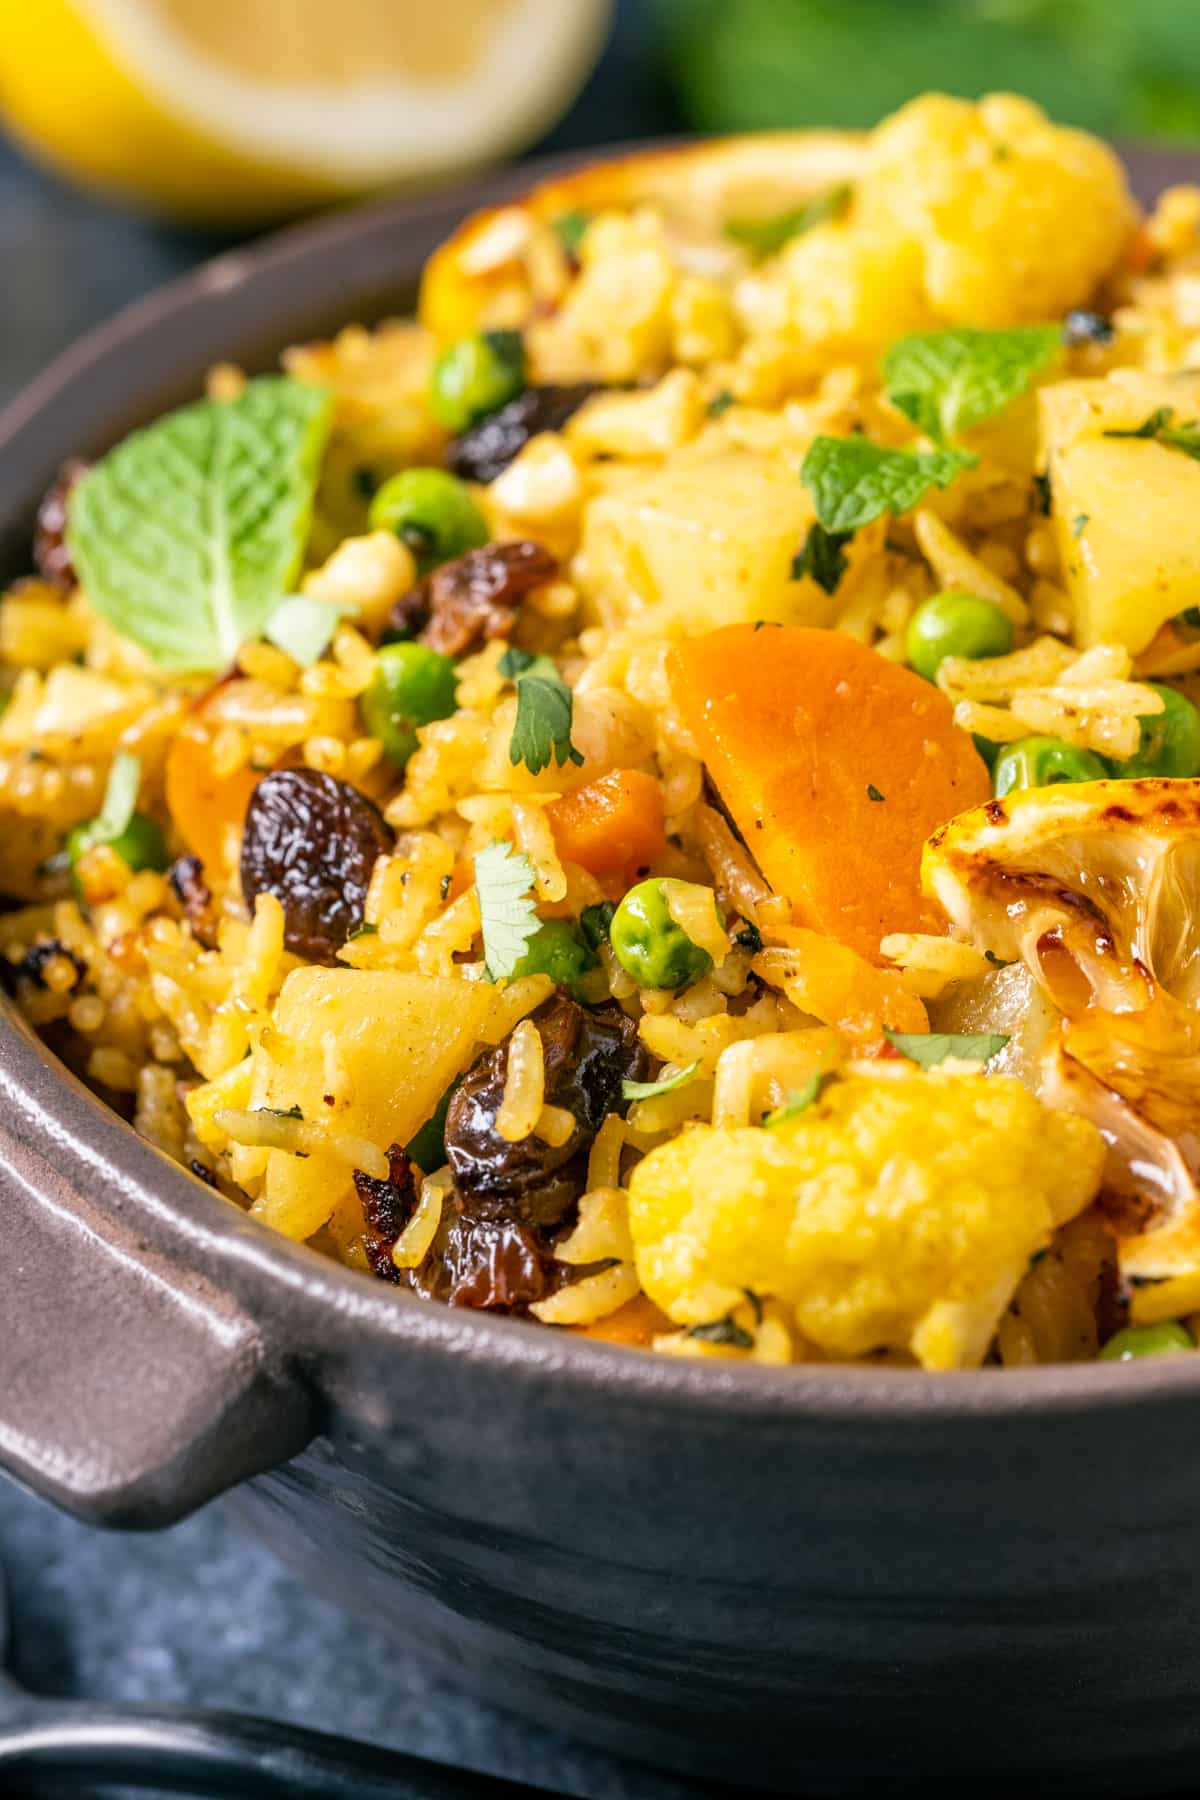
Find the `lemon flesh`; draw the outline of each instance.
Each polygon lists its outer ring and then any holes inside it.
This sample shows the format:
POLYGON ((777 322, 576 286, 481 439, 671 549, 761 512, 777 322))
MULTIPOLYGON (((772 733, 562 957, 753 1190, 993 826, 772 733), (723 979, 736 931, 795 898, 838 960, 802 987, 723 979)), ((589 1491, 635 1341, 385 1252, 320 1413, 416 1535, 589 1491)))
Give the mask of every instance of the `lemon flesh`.
POLYGON ((447 0, 434 9, 374 0, 265 0, 251 8, 232 0, 41 0, 37 7, 15 7, 0 37, 0 108, 14 133, 49 163, 91 186, 192 219, 249 222, 390 184, 434 178, 485 163, 534 139, 569 103, 600 50, 610 0, 447 0))

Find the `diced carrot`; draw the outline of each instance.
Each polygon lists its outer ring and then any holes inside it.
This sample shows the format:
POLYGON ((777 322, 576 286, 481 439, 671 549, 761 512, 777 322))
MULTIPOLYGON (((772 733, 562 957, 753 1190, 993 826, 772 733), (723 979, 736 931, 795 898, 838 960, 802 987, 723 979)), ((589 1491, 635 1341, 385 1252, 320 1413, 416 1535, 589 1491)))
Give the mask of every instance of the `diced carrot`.
POLYGON ((212 869, 221 868, 229 826, 242 826, 250 798, 263 775, 245 766, 225 776, 213 768, 211 740, 197 718, 187 722, 173 741, 166 760, 165 789, 168 809, 188 848, 212 869))
POLYGON ((672 693, 719 791, 766 879, 790 902, 795 921, 840 940, 876 962, 881 938, 891 932, 945 931, 941 910, 921 893, 920 862, 923 842, 939 824, 990 797, 988 772, 967 734, 954 724, 951 705, 935 686, 839 632, 802 627, 735 625, 687 641, 672 651, 669 668, 672 693))
POLYGON ((647 1348, 655 1336, 674 1330, 670 1320, 647 1296, 640 1294, 615 1312, 587 1326, 573 1328, 579 1334, 598 1340, 635 1347, 647 1348))
POLYGON ((664 812, 659 784, 653 776, 634 769, 617 769, 547 805, 546 812, 561 859, 578 864, 597 877, 620 874, 627 882, 655 862, 665 847, 664 812))
POLYGON ((455 863, 451 873, 449 885, 446 891, 446 900, 448 904, 458 899, 475 883, 474 859, 460 857, 455 863))

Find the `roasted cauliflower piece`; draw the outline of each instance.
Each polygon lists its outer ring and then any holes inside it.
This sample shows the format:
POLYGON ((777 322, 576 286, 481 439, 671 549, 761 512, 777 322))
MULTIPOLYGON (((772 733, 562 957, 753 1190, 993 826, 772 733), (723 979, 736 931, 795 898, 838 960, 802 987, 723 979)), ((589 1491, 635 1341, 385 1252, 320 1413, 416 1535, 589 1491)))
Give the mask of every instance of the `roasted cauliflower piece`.
POLYGON ((996 93, 975 102, 934 94, 912 100, 870 136, 850 227, 865 236, 890 241, 916 241, 923 254, 924 290, 932 313, 942 322, 997 326, 1050 319, 1087 300, 1121 260, 1136 223, 1136 213, 1118 157, 1094 136, 1051 123, 1037 105, 1016 96, 996 93))
POLYGON ((943 1369, 978 1365, 1031 1257, 1048 1245, 1056 1229, 1089 1205, 1099 1185, 1105 1149, 1098 1131, 1083 1119, 1051 1112, 1014 1078, 919 1070, 899 1063, 833 1081, 810 1107, 771 1129, 697 1126, 647 1155, 630 1182, 630 1213, 638 1273, 647 1294, 679 1325, 694 1325, 719 1317, 744 1300, 746 1289, 790 1307, 802 1337, 833 1358, 856 1358, 881 1350, 909 1352, 925 1367, 943 1369))

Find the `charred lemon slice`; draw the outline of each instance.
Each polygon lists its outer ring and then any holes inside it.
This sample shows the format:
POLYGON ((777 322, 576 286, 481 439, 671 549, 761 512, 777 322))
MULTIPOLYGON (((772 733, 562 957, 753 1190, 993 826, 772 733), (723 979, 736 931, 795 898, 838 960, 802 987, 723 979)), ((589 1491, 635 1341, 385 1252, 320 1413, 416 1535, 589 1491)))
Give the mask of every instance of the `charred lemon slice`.
POLYGON ((922 862, 923 883, 970 941, 999 961, 1023 961, 1058 1016, 1042 1055, 1043 1091, 1093 1118, 1114 1151, 1110 1176, 1123 1195, 1113 1214, 1126 1276, 1157 1278, 1200 1266, 1200 1200, 1193 1180, 1200 1153, 1200 781, 1099 782, 1018 792, 955 818, 928 841, 922 862))

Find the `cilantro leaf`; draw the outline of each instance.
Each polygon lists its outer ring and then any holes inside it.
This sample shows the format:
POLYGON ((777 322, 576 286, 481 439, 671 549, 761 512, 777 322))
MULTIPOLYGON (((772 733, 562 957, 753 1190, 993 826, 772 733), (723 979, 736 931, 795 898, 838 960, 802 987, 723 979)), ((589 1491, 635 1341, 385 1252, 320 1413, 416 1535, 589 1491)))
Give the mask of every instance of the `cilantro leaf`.
POLYGON ((77 857, 100 845, 112 843, 123 836, 133 817, 140 789, 141 761, 137 755, 121 752, 112 761, 100 812, 74 836, 74 853, 77 857))
POLYGON ((818 436, 807 451, 800 475, 814 498, 819 525, 828 533, 849 534, 884 514, 898 516, 911 510, 933 487, 946 488, 962 470, 975 466, 978 459, 971 453, 944 449, 927 453, 883 448, 861 434, 843 438, 818 436))
POLYGON ((523 956, 530 940, 541 926, 532 894, 535 876, 530 860, 509 842, 496 840, 474 856, 474 870, 487 972, 492 980, 510 976, 523 956))
POLYGON ((793 238, 837 217, 845 210, 852 196, 851 185, 842 183, 798 207, 770 217, 727 221, 724 227, 725 235, 758 256, 765 256, 778 252, 793 238))
POLYGON ((924 1069, 929 1069, 950 1058, 982 1062, 987 1062, 1001 1051, 1009 1041, 1008 1035, 992 1033, 961 1035, 932 1033, 906 1034, 885 1029, 884 1035, 903 1055, 924 1069))
POLYGON ((67 536, 73 561, 92 605, 113 627, 166 667, 200 672, 226 667, 244 642, 259 637, 275 606, 295 582, 309 531, 318 471, 329 429, 333 400, 326 389, 284 377, 261 377, 230 401, 203 400, 172 413, 126 439, 92 468, 71 492, 67 536))
POLYGON ((884 380, 890 402, 936 443, 945 446, 964 431, 996 415, 1025 390, 1034 376, 1054 358, 1062 342, 1061 326, 1051 325, 997 330, 966 328, 908 335, 891 344, 883 360, 884 380))
POLYGON ((735 397, 729 390, 723 389, 713 396, 707 404, 706 413, 709 419, 718 419, 735 404, 735 397))
POLYGON ((264 636, 302 667, 309 667, 321 657, 332 641, 342 615, 349 609, 311 596, 298 594, 285 596, 275 607, 266 622, 264 636))
POLYGON ((517 684, 517 712, 509 747, 509 760, 515 766, 523 762, 534 776, 548 766, 552 758, 560 768, 568 762, 581 766, 585 758, 572 742, 573 694, 550 658, 510 647, 500 659, 499 672, 517 684))
POLYGON ((814 523, 807 533, 803 547, 793 559, 791 568, 792 578, 797 580, 809 575, 828 595, 835 592, 848 565, 848 560, 844 553, 844 547, 854 534, 849 531, 830 533, 819 523, 814 523))
POLYGON ((671 1093, 691 1083, 700 1065, 698 1057, 671 1077, 654 1082, 639 1082, 628 1080, 622 1081, 622 1097, 628 1101, 640 1101, 671 1093))
POLYGON ((1112 439, 1145 439, 1155 441, 1166 448, 1179 451, 1195 460, 1200 460, 1200 420, 1194 420, 1178 425, 1173 424, 1174 408, 1162 407, 1153 412, 1138 428, 1129 430, 1115 429, 1106 430, 1102 435, 1112 439))
POLYGON ((814 1073, 801 1089, 790 1091, 783 1104, 764 1117, 763 1124, 764 1129, 773 1129, 804 1112, 817 1098, 827 1078, 822 1073, 814 1073))

